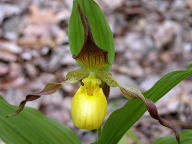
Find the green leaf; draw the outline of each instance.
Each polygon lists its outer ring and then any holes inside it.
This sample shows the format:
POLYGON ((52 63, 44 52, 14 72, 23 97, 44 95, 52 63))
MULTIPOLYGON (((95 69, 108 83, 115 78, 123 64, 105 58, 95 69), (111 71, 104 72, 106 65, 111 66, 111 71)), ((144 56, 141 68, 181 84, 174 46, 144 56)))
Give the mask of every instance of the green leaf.
MULTIPOLYGON (((185 130, 183 131, 182 131, 180 135, 181 139, 181 144, 192 144, 192 130, 185 130)), ((174 137, 164 137, 162 138, 157 139, 155 142, 151 143, 153 144, 177 144, 177 143, 174 137)))
POLYGON ((128 138, 129 136, 135 143, 136 144, 141 144, 140 140, 139 139, 139 138, 134 131, 130 129, 130 130, 127 131, 128 138))
MULTIPOLYGON (((126 131, 143 115, 146 110, 144 103, 139 100, 135 99, 131 99, 121 108, 113 112, 108 119, 105 124, 102 130, 99 138, 97 142, 95 143, 102 144, 116 144, 121 138, 126 131)), ((155 102, 157 101, 173 88, 175 86, 180 82, 189 76, 192 75, 192 69, 187 69, 189 70, 182 70, 176 71, 169 73, 164 76, 149 90, 143 93, 143 94, 146 98, 150 99, 155 102)))
POLYGON ((113 35, 108 24, 102 11, 98 5, 94 0, 73 0, 73 6, 72 13, 70 19, 69 26, 68 30, 69 34, 70 48, 73 55, 76 56, 78 55, 83 47, 84 39, 84 31, 81 19, 78 10, 78 5, 79 5, 84 14, 87 18, 90 25, 93 38, 96 43, 98 47, 108 52, 108 59, 109 65, 105 66, 105 70, 109 70, 114 60, 114 46, 113 35))
POLYGON ((134 143, 135 144, 141 144, 139 139, 137 135, 135 134, 133 130, 129 129, 131 130, 128 130, 120 140, 118 143, 119 144, 129 144, 128 141, 128 139, 131 139, 134 143))
POLYGON ((38 111, 31 108, 27 108, 20 114, 14 117, 6 118, 5 117, 5 116, 13 111, 15 111, 16 107, 9 105, 0 95, 0 139, 1 139, 7 144, 79 144, 81 143, 77 137, 70 129, 59 123, 54 120, 49 119, 38 111))

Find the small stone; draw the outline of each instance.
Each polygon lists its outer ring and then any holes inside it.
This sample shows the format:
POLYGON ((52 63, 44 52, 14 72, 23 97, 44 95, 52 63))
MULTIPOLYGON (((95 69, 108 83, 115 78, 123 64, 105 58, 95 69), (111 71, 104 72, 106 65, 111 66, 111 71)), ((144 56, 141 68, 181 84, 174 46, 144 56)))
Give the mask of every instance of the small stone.
POLYGON ((11 18, 4 22, 6 23, 3 24, 4 36, 5 37, 10 40, 17 40, 19 36, 20 32, 20 25, 22 21, 22 20, 20 16, 15 16, 11 18))
POLYGON ((1 4, 0 7, 1 12, 0 15, 0 22, 1 24, 4 18, 15 14, 16 15, 20 13, 21 11, 21 9, 15 5, 5 4, 1 4))
POLYGON ((30 77, 34 77, 37 76, 37 71, 34 65, 30 64, 31 63, 27 63, 26 62, 25 67, 27 73, 30 77))
POLYGON ((147 36, 142 35, 138 33, 129 33, 126 35, 125 42, 126 47, 128 47, 128 51, 129 52, 125 53, 125 55, 132 52, 132 53, 135 52, 135 56, 138 52, 141 56, 141 54, 145 54, 149 52, 153 47, 153 42, 151 38, 147 36))
POLYGON ((192 10, 192 0, 186 0, 186 2, 190 9, 192 10))
POLYGON ((111 9, 115 9, 119 7, 123 4, 124 0, 112 0, 108 1, 104 0, 101 0, 102 5, 100 6, 106 5, 106 7, 109 7, 111 9))
POLYGON ((44 97, 42 97, 43 104, 49 105, 50 104, 61 104, 63 101, 64 100, 60 92, 59 93, 59 89, 58 91, 54 93, 49 95, 50 96, 44 97))
POLYGON ((6 61, 11 62, 15 62, 17 60, 17 56, 13 54, 6 52, 1 51, 0 54, 0 59, 6 61))
POLYGON ((28 60, 32 59, 32 54, 28 52, 25 52, 21 54, 22 59, 27 60, 28 60))
POLYGON ((137 77, 141 77, 144 75, 144 71, 140 66, 139 67, 137 63, 136 65, 128 66, 118 66, 118 72, 129 75, 130 76, 137 77))
POLYGON ((9 42, 4 42, 0 41, 0 51, 3 50, 1 51, 5 51, 16 54, 20 54, 22 51, 21 47, 20 47, 13 43, 9 42))
POLYGON ((156 44, 158 48, 162 48, 162 46, 172 41, 175 35, 179 34, 180 29, 180 25, 179 27, 178 23, 171 21, 165 21, 165 22, 158 26, 158 28, 157 32, 154 32, 154 37, 156 44))
POLYGON ((9 66, 6 64, 0 63, 0 76, 3 75, 4 75, 9 72, 9 66))

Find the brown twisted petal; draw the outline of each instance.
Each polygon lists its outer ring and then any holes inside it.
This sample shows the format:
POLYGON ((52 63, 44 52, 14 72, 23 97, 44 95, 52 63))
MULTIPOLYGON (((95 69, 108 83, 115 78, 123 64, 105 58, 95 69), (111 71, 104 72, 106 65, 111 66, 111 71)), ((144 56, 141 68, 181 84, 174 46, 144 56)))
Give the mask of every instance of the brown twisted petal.
POLYGON ((147 109, 151 116, 153 118, 159 121, 160 124, 166 127, 171 129, 174 133, 177 140, 178 144, 180 144, 180 138, 178 133, 174 125, 170 122, 160 117, 160 115, 159 115, 156 107, 154 103, 148 99, 145 98, 140 90, 136 88, 132 87, 124 87, 119 84, 109 73, 104 72, 101 72, 97 73, 97 75, 98 79, 99 78, 108 85, 114 87, 119 87, 122 93, 125 97, 129 99, 133 98, 141 100, 146 105, 147 109))
POLYGON ((176 129, 174 125, 169 121, 165 119, 164 119, 161 117, 160 116, 157 109, 155 104, 150 100, 145 98, 142 94, 142 93, 131 88, 130 90, 122 87, 120 89, 122 93, 123 94, 127 96, 125 97, 135 98, 140 100, 145 103, 146 106, 148 111, 152 118, 153 118, 159 121, 160 124, 166 127, 171 129, 174 133, 178 144, 180 144, 180 139, 179 134, 176 129))
POLYGON ((55 92, 61 88, 63 83, 75 83, 79 81, 88 75, 88 71, 84 69, 78 69, 80 70, 75 70, 67 73, 66 80, 64 82, 60 83, 54 83, 56 82, 48 83, 44 88, 44 89, 37 93, 27 95, 25 99, 25 100, 22 101, 19 106, 17 110, 13 113, 6 116, 7 117, 13 116, 18 114, 19 113, 24 109, 25 105, 28 101, 32 101, 37 99, 44 95, 49 95, 55 92))
POLYGON ((180 144, 180 139, 179 134, 176 129, 174 125, 169 121, 165 119, 161 118, 156 107, 154 103, 150 100, 145 98, 142 93, 138 90, 134 88, 131 87, 129 88, 120 87, 120 89, 123 95, 128 98, 135 98, 141 100, 146 106, 148 111, 152 118, 153 118, 159 121, 160 124, 166 127, 171 129, 174 133, 178 144, 180 144))
POLYGON ((24 109, 25 105, 28 101, 32 101, 37 99, 41 97, 43 95, 47 95, 51 94, 55 92, 59 89, 61 88, 62 84, 60 83, 48 83, 43 90, 39 92, 34 94, 30 94, 26 96, 25 100, 23 100, 20 104, 18 108, 15 112, 10 114, 6 116, 7 118, 13 116, 17 115, 18 114, 24 109))
POLYGON ((151 101, 147 99, 146 98, 145 102, 147 109, 151 116, 152 117, 157 120, 158 120, 160 124, 166 127, 171 129, 174 133, 176 137, 177 143, 180 144, 180 138, 178 133, 174 125, 169 121, 160 117, 158 113, 157 109, 154 103, 151 101))

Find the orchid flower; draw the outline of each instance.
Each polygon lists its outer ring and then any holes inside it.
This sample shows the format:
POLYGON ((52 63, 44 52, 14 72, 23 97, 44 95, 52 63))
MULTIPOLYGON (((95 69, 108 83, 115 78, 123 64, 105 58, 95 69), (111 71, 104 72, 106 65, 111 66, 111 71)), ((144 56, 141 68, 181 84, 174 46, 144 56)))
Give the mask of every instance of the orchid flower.
POLYGON ((54 93, 62 87, 62 84, 73 83, 81 82, 81 85, 75 94, 72 101, 72 108, 71 113, 73 122, 76 127, 82 129, 86 129, 90 130, 97 129, 101 127, 107 113, 107 99, 109 95, 110 87, 118 87, 121 91, 124 96, 129 99, 137 99, 141 100, 145 104, 148 111, 152 117, 160 122, 160 124, 171 129, 174 133, 177 139, 178 143, 180 143, 179 136, 174 125, 159 116, 157 109, 154 103, 148 99, 145 98, 142 93, 139 89, 133 87, 129 87, 121 86, 109 72, 104 71, 104 68, 109 64, 107 56, 108 56, 108 52, 97 46, 94 40, 88 20, 79 6, 78 5, 78 10, 82 23, 84 31, 84 42, 81 50, 78 54, 72 57, 82 66, 81 69, 69 72, 66 76, 66 81, 59 83, 48 83, 43 90, 37 93, 27 95, 25 100, 21 102, 17 110, 13 113, 7 117, 15 115, 21 112, 24 108, 26 102, 35 100, 39 98, 44 95, 48 95, 54 93))

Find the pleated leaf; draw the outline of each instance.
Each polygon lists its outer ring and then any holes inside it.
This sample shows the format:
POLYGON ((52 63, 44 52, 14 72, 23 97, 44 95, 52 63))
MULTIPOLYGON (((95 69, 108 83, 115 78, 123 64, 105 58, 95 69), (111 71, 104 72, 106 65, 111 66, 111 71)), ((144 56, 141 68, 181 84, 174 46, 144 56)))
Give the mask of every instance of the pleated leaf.
MULTIPOLYGON (((144 104, 140 101, 136 99, 131 99, 121 108, 113 112, 108 119, 102 129, 100 135, 97 142, 94 143, 101 144, 114 144, 118 143, 118 142, 127 130, 143 115, 146 110, 146 108, 144 104)), ((152 88, 147 91, 143 93, 144 96, 154 102, 158 101, 161 98, 174 87, 180 82, 191 75, 192 75, 192 69, 188 68, 190 69, 184 70, 182 70, 171 72, 162 77, 152 88)))
POLYGON ((81 143, 75 134, 68 128, 62 124, 59 123, 54 120, 50 119, 42 114, 38 111, 31 108, 26 108, 23 112, 16 116, 8 118, 5 118, 7 114, 11 113, 11 112, 15 111, 16 107, 9 105, 0 95, 0 139, 1 139, 7 144, 79 144, 81 143))
POLYGON ((114 60, 114 46, 113 35, 108 24, 102 11, 98 5, 94 0, 73 0, 73 6, 72 13, 70 19, 68 31, 69 33, 69 39, 71 52, 74 57, 78 55, 81 51, 84 45, 85 40, 85 36, 84 33, 85 33, 78 9, 78 5, 79 6, 86 18, 87 18, 94 41, 97 46, 101 49, 107 52, 107 59, 109 63, 109 64, 102 69, 107 70, 109 70, 114 60))

